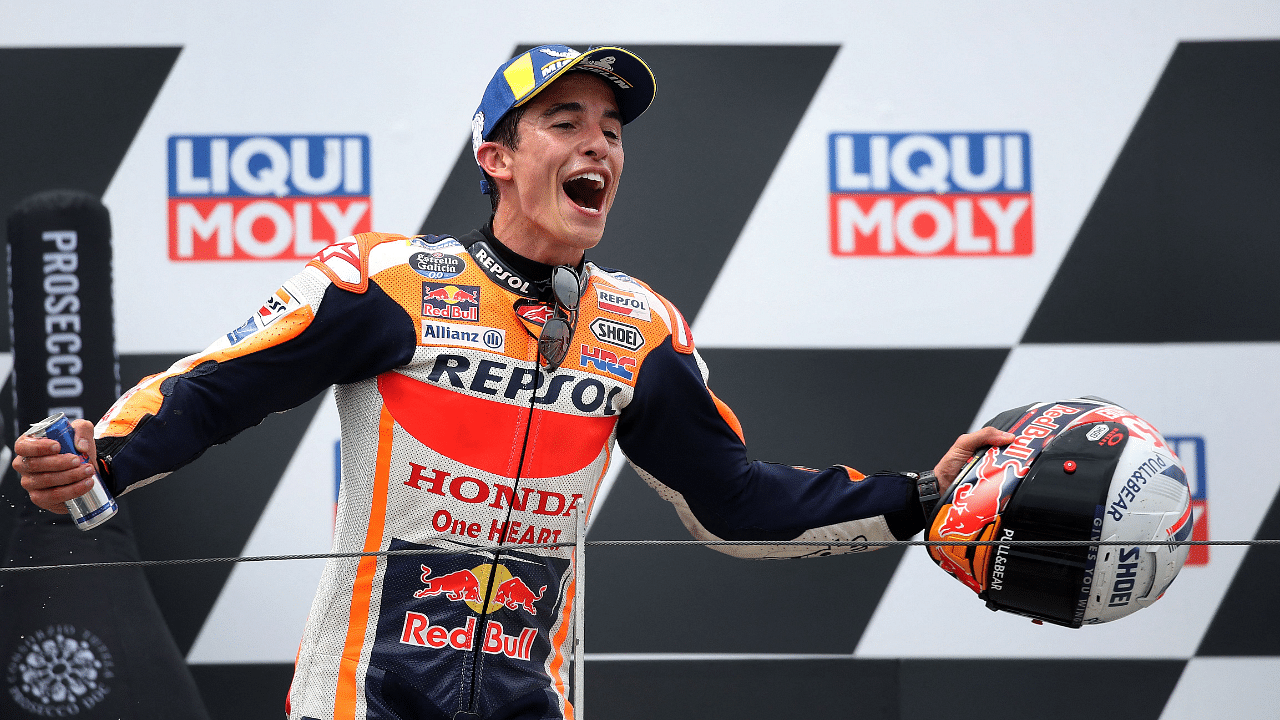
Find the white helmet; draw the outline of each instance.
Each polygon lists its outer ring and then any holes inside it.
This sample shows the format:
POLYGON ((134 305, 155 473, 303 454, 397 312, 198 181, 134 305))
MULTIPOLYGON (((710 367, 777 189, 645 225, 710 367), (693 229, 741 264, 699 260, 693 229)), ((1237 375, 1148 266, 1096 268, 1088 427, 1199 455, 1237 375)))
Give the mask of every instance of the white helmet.
POLYGON ((1150 605, 1164 593, 1183 565, 1190 546, 1167 544, 1189 538, 1193 526, 1186 473, 1173 451, 1153 426, 1116 404, 1092 396, 1056 402, 1038 403, 1003 412, 988 424, 1016 435, 1012 445, 978 451, 927 521, 928 540, 1074 540, 1131 541, 1131 546, 944 546, 928 548, 934 561, 981 596, 992 610, 1004 610, 1072 628, 1111 621, 1150 605))

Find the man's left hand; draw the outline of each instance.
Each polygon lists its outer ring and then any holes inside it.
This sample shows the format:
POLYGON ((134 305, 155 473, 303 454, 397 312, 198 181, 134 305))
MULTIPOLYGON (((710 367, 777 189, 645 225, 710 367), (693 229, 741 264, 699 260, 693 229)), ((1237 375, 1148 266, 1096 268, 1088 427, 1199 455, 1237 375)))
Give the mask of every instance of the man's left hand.
POLYGON ((961 435, 937 464, 933 471, 938 481, 940 494, 944 494, 957 477, 962 468, 972 457, 977 449, 986 446, 1003 446, 1009 444, 1016 437, 1012 434, 989 426, 972 433, 961 435))

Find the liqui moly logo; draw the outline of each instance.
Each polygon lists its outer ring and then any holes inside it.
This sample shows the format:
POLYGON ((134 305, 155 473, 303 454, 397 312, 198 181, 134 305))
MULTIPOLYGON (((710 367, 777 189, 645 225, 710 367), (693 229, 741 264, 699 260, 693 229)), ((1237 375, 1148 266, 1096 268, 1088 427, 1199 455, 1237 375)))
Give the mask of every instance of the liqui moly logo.
POLYGON ((979 131, 932 133, 864 133, 838 132, 829 134, 830 244, 832 255, 923 257, 928 256, 994 257, 1031 255, 1034 250, 1029 135, 1023 132, 979 131))
POLYGON ((205 136, 174 135, 168 138, 168 188, 169 258, 174 261, 255 260, 306 260, 336 241, 371 228, 369 140, 367 135, 205 136))

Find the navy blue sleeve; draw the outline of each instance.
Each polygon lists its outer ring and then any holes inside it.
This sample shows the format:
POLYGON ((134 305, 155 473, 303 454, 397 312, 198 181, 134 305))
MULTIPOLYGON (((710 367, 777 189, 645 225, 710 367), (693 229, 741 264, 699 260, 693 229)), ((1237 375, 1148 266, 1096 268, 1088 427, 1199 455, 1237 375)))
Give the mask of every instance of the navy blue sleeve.
POLYGON ((632 401, 623 411, 618 425, 618 443, 630 461, 664 485, 681 494, 700 523, 716 536, 728 540, 791 540, 810 529, 884 514, 895 537, 908 538, 924 526, 913 479, 901 474, 877 474, 855 482, 842 466, 815 471, 748 459, 744 443, 717 408, 693 355, 675 352, 669 339, 648 355, 640 369, 632 401))
POLYGON ((364 293, 353 293, 330 284, 313 319, 296 337, 226 361, 207 360, 165 379, 159 388, 163 398, 159 411, 145 418, 127 435, 97 439, 98 455, 104 458, 109 488, 117 493, 134 483, 162 472, 170 472, 194 460, 210 446, 225 442, 243 430, 261 422, 268 414, 296 407, 333 385, 367 379, 410 361, 416 345, 415 325, 400 306, 372 281, 364 293))

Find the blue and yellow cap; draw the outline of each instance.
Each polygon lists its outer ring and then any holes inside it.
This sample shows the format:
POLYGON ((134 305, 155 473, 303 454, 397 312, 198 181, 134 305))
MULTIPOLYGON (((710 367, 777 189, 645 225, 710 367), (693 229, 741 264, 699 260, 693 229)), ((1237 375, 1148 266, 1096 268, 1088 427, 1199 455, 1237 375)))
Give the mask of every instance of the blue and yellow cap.
MULTIPOLYGON (((592 72, 602 77, 613 86, 623 124, 627 124, 639 116, 648 108, 655 96, 656 85, 651 69, 638 55, 619 47, 596 47, 582 53, 564 45, 541 45, 519 55, 500 66, 489 83, 472 120, 473 154, 486 141, 499 121, 511 110, 527 102, 565 73, 574 70, 592 72)), ((482 180, 481 191, 488 194, 488 184, 482 180)))

